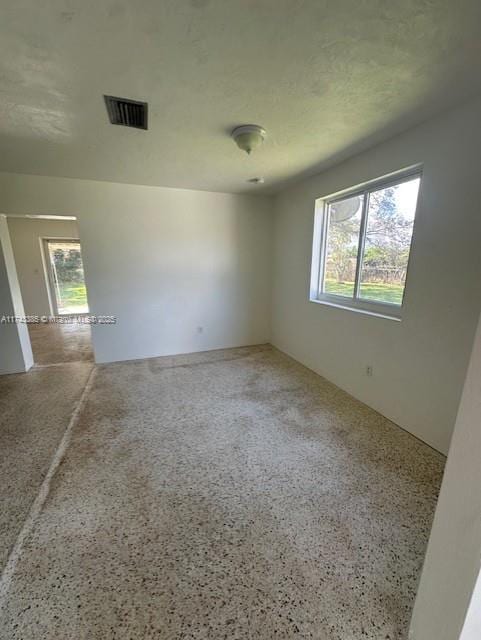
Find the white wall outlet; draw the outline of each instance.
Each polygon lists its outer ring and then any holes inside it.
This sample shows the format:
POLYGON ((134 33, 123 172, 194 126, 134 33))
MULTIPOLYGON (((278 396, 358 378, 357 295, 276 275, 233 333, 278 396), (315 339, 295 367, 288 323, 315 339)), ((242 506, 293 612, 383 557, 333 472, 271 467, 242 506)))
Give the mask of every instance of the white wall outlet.
POLYGON ((372 365, 367 365, 366 368, 366 374, 369 378, 370 377, 373 375, 373 369, 372 365))

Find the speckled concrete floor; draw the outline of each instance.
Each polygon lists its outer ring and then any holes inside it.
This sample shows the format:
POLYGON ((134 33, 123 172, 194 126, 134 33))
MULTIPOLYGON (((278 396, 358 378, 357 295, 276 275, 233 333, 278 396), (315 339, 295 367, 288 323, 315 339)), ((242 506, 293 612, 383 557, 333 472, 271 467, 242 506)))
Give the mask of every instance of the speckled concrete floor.
POLYGON ((59 366, 32 370, 27 374, 0 376, 0 571, 4 565, 8 554, 26 518, 73 412, 85 386, 92 365, 88 363, 73 363, 59 366))
POLYGON ((48 323, 44 324, 29 324, 29 332, 35 364, 40 365, 82 361, 89 362, 94 360, 91 342, 91 327, 86 324, 67 324, 48 323))
POLYGON ((313 373, 268 346, 127 363, 97 367, 95 381, 72 435, 70 445, 52 480, 48 497, 0 587, 0 639, 101 640, 314 638, 320 640, 405 639, 445 458, 313 373))

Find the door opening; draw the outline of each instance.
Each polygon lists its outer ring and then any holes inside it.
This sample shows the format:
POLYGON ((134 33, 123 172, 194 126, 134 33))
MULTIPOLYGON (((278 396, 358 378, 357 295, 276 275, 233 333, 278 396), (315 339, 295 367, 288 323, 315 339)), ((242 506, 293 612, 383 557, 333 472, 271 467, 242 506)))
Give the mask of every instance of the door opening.
POLYGON ((55 315, 63 315, 84 314, 89 312, 80 243, 78 239, 58 239, 44 239, 45 254, 51 301, 55 315))

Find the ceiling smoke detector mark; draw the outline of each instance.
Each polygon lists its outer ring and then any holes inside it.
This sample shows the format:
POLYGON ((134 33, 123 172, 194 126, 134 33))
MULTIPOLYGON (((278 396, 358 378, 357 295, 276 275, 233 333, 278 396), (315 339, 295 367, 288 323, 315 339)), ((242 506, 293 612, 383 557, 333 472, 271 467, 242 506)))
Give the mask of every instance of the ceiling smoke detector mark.
POLYGON ((265 182, 265 178, 263 177, 255 177, 247 180, 247 182, 254 184, 264 184, 265 182))
POLYGON ((128 99, 104 95, 105 102, 110 121, 113 124, 147 130, 148 126, 148 104, 145 102, 136 101, 128 99))

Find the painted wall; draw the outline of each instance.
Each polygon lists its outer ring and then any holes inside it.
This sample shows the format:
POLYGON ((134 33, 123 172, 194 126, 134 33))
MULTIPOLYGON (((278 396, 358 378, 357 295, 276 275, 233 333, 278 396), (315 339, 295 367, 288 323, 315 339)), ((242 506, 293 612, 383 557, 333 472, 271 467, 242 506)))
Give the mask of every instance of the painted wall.
POLYGON ((461 640, 479 640, 481 637, 481 573, 480 571, 470 602, 465 622, 460 639, 461 640))
POLYGON ((270 337, 272 202, 270 198, 11 174, 0 174, 0 210, 10 214, 36 213, 77 216, 78 221, 91 314, 117 316, 117 325, 93 327, 93 340, 96 359, 102 362, 212 349, 267 342, 270 337))
POLYGON ((2 321, 5 315, 5 320, 10 316, 25 316, 24 311, 7 222, 5 215, 0 215, 0 374, 18 373, 29 370, 33 364, 33 359, 27 325, 23 323, 13 323, 2 321))
POLYGON ((78 229, 75 221, 34 219, 22 218, 8 218, 8 223, 20 287, 22 294, 24 307, 26 315, 47 315, 51 314, 47 285, 42 257, 41 238, 48 237, 78 238, 78 229))
POLYGON ((388 141, 321 174, 305 180, 280 194, 276 200, 275 256, 273 307, 273 343, 280 348, 442 452, 447 452, 461 393, 481 301, 481 182, 479 172, 481 164, 481 101, 477 100, 388 141), (420 162, 424 163, 424 174, 418 206, 402 323, 308 302, 315 199, 420 162), (373 377, 367 377, 364 372, 368 364, 373 365, 373 377))
POLYGON ((463 627, 462 640, 479 640, 480 635, 475 633, 476 627, 481 630, 481 592, 476 587, 481 568, 481 431, 480 427, 481 405, 481 323, 480 319, 445 471, 412 619, 410 640, 458 640, 463 627))

